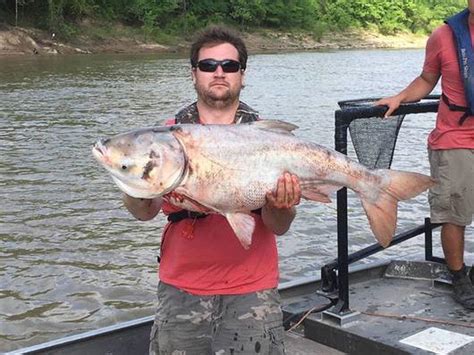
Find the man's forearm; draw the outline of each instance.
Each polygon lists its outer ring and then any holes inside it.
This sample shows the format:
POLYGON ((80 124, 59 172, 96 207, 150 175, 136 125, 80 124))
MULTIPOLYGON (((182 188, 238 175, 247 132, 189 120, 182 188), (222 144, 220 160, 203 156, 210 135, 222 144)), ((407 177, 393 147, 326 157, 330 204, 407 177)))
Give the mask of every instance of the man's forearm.
POLYGON ((432 92, 437 83, 439 79, 439 75, 427 73, 424 72, 414 80, 403 90, 398 94, 402 102, 414 102, 418 101, 422 99, 432 92))
POLYGON ((127 209, 133 216, 139 220, 145 221, 150 220, 156 216, 160 210, 162 205, 162 198, 148 199, 134 198, 124 193, 123 198, 124 205, 127 209))
POLYGON ((296 207, 286 208, 277 208, 269 207, 265 205, 262 209, 262 218, 263 222, 267 228, 277 235, 281 235, 285 233, 289 230, 290 226, 296 215, 296 207))

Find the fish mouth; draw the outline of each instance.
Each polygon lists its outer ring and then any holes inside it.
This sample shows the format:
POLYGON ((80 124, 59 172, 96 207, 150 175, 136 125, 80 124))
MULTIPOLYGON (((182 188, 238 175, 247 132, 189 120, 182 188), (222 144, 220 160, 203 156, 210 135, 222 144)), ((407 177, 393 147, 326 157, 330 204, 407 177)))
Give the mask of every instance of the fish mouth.
POLYGON ((106 159, 106 155, 107 149, 104 145, 100 139, 93 147, 92 150, 92 152, 95 158, 100 161, 105 161, 106 159))

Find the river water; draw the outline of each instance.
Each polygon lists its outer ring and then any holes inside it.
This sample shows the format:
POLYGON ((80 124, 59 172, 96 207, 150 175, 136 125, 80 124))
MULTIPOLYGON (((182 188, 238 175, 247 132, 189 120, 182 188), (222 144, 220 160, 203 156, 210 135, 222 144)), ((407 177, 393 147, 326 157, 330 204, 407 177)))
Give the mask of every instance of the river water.
MULTIPOLYGON (((123 208, 120 199, 121 194, 90 154, 92 145, 99 137, 154 124, 172 115, 195 98, 187 60, 170 56, 79 56, 0 58, 0 239, 0 351, 6 351, 152 314, 155 300, 156 276, 156 260, 164 218, 160 216, 149 222, 137 222, 123 208)), ((423 61, 423 50, 362 50, 355 51, 313 52, 254 55, 250 57, 242 99, 259 111, 264 118, 282 119, 299 125, 296 135, 333 148, 334 116, 338 100, 388 95, 396 92, 418 75, 423 61)), ((336 218, 335 203, 327 206, 304 201, 298 208, 298 215, 290 231, 278 239, 282 281, 317 275, 321 266, 336 257, 336 218)), ((434 114, 407 116, 401 130, 392 168, 429 173, 426 150, 426 138, 435 121, 434 114)), ((349 192, 350 251, 354 251, 373 242, 365 216, 356 198, 349 192)), ((400 203, 398 231, 418 225, 428 213, 426 193, 408 202, 400 203)), ((369 259, 411 257, 422 252, 421 236, 369 259)), ((473 248, 473 229, 469 227, 466 247, 471 259, 473 248)), ((435 250, 440 253, 438 242, 435 250)))

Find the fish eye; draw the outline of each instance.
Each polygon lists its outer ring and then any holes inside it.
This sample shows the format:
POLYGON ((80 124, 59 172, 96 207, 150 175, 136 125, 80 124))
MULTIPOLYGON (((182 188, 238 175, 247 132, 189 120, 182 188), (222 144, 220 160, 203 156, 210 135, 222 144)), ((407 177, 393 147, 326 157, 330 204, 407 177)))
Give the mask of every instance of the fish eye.
POLYGON ((135 169, 136 163, 129 157, 123 157, 122 159, 117 162, 116 169, 123 172, 125 174, 127 174, 133 172, 133 169, 135 169))
POLYGON ((126 172, 132 169, 135 165, 132 159, 125 157, 120 161, 118 162, 117 169, 119 169, 124 172, 126 172))

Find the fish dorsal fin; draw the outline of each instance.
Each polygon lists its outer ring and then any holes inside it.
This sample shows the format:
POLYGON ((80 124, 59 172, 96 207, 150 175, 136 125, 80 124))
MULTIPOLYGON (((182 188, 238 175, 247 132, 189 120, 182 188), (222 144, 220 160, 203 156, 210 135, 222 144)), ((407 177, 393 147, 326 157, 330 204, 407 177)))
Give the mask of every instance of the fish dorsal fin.
POLYGON ((252 215, 242 213, 226 213, 225 216, 231 227, 242 245, 245 249, 249 249, 252 241, 252 235, 254 231, 255 227, 255 221, 252 215))
POLYGON ((284 134, 288 134, 293 135, 292 131, 298 128, 298 126, 294 125, 294 124, 279 120, 262 120, 258 121, 255 121, 251 123, 249 123, 259 129, 276 132, 279 133, 284 134))

